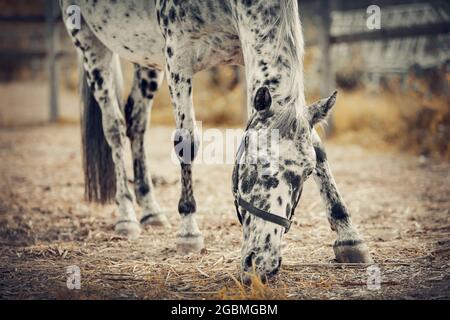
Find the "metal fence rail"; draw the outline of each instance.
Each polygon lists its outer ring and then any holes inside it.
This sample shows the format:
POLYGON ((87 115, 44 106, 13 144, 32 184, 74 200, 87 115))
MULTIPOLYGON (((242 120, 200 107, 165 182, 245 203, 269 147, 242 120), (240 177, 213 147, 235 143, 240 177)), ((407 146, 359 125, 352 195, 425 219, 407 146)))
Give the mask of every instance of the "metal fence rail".
MULTIPOLYGON (((393 27, 390 20, 389 27, 383 27, 378 30, 370 30, 366 28, 352 32, 333 34, 332 30, 333 22, 333 15, 340 12, 353 11, 358 12, 364 15, 368 7, 373 4, 372 1, 366 0, 355 1, 333 0, 302 0, 298 2, 301 9, 305 9, 308 15, 318 16, 318 39, 315 39, 313 43, 307 41, 306 45, 318 45, 322 54, 320 64, 321 70, 320 81, 321 85, 320 89, 321 95, 326 96, 335 88, 331 54, 333 45, 358 43, 366 41, 387 41, 397 39, 416 38, 424 36, 429 36, 446 35, 450 34, 450 3, 440 0, 432 0, 427 2, 429 5, 439 7, 443 17, 442 21, 429 22, 421 24, 419 23, 409 26, 401 25, 397 27, 393 27)), ((375 3, 380 7, 382 11, 399 5, 406 6, 419 6, 424 1, 414 0, 380 0, 375 3)), ((331 118, 329 122, 328 133, 331 133, 333 129, 333 122, 331 118)))

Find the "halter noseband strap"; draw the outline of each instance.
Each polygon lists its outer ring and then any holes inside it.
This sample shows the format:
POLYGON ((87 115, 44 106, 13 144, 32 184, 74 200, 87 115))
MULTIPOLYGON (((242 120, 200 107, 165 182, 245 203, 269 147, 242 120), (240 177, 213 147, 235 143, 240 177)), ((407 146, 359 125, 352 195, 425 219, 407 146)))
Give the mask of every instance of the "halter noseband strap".
MULTIPOLYGON (((244 209, 251 214, 264 220, 272 223, 276 224, 285 228, 285 233, 289 232, 292 221, 288 219, 274 214, 257 208, 250 203, 246 201, 241 197, 238 184, 239 182, 239 164, 241 159, 243 155, 245 142, 247 137, 247 133, 254 116, 250 120, 246 130, 246 133, 243 138, 240 145, 237 153, 235 166, 233 172, 233 192, 235 199, 235 205, 238 218, 241 224, 243 224, 243 220, 242 216, 240 212, 240 208, 244 209)), ((292 213, 293 213, 295 208, 293 208, 292 213)))
POLYGON ((285 233, 287 233, 290 229, 292 221, 288 219, 282 217, 268 212, 257 208, 252 205, 240 197, 238 197, 235 201, 236 208, 238 212, 238 217, 242 220, 239 210, 239 208, 242 208, 253 215, 258 217, 266 221, 276 224, 285 228, 285 233))

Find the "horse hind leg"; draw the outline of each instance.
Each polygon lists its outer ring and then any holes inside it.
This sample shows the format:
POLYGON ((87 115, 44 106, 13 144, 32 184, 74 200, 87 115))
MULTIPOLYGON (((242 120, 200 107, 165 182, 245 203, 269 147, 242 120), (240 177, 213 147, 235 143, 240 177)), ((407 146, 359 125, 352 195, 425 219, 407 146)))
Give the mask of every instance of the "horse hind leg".
POLYGON ((84 76, 81 80, 84 88, 83 92, 84 98, 92 95, 93 99, 84 99, 93 102, 84 106, 84 122, 88 124, 83 126, 84 136, 83 141, 85 153, 84 158, 85 168, 93 169, 85 176, 86 184, 92 186, 86 189, 90 200, 99 200, 103 203, 110 200, 111 191, 115 191, 115 198, 118 208, 118 217, 115 227, 116 233, 132 239, 139 237, 140 233, 140 225, 137 221, 133 205, 133 200, 127 185, 128 181, 124 161, 125 122, 120 108, 119 97, 117 96, 118 86, 116 82, 117 66, 114 58, 114 54, 99 41, 86 24, 83 23, 82 29, 69 32, 72 40, 83 62, 83 72, 84 76), (102 159, 97 152, 101 146, 102 150, 105 143, 110 147, 109 159, 102 159), (112 171, 113 179, 105 168, 105 162, 112 161, 113 165, 109 166, 112 171), (92 131, 95 135, 104 134, 104 139, 93 136, 92 131), (101 111, 101 116, 91 117, 98 113, 99 107, 101 111), (97 130, 94 128, 103 128, 103 130, 97 130), (103 195, 98 198, 98 194, 103 195))
POLYGON ((134 181, 134 186, 137 203, 143 208, 143 214, 141 221, 141 225, 164 226, 169 226, 169 222, 164 214, 162 214, 161 209, 154 196, 153 187, 146 156, 145 137, 145 133, 147 129, 154 97, 161 84, 164 73, 159 70, 146 68, 135 64, 135 72, 133 86, 129 97, 125 106, 125 115, 127 126, 127 134, 130 140, 133 161, 134 181))

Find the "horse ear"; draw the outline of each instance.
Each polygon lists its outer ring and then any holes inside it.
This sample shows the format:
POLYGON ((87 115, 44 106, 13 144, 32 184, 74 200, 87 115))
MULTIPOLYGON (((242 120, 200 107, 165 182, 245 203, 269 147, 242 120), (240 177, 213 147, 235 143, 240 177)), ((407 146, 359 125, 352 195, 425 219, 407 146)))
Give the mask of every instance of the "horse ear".
POLYGON ((336 91, 329 97, 316 102, 307 108, 307 114, 308 120, 310 124, 312 127, 318 123, 326 119, 330 111, 333 107, 336 101, 337 96, 338 92, 336 91))

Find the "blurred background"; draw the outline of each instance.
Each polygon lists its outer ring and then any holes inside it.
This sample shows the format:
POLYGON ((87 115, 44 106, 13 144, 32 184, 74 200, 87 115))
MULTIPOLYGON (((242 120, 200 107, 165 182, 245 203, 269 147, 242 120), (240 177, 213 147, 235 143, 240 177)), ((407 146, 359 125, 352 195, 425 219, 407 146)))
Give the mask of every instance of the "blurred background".
MULTIPOLYGON (((368 30, 366 22, 369 15, 366 11, 372 1, 302 0, 299 4, 306 44, 305 73, 306 94, 309 103, 329 94, 337 87, 340 91, 337 106, 327 129, 327 136, 335 142, 357 144, 370 148, 388 148, 432 158, 450 160, 450 101, 449 92, 450 70, 450 3, 446 1, 378 0, 376 4, 381 8, 381 30, 368 30)), ((10 128, 55 123, 62 125, 78 124, 79 115, 77 58, 60 18, 58 1, 54 0, 0 0, 0 128, 10 128)), ((198 120, 203 121, 205 126, 242 126, 245 121, 245 75, 240 67, 219 67, 196 75, 194 96, 198 120)), ((174 125, 167 86, 163 85, 157 97, 152 116, 153 125, 174 125)), ((131 85, 132 67, 128 62, 122 62, 127 89, 131 85)))

